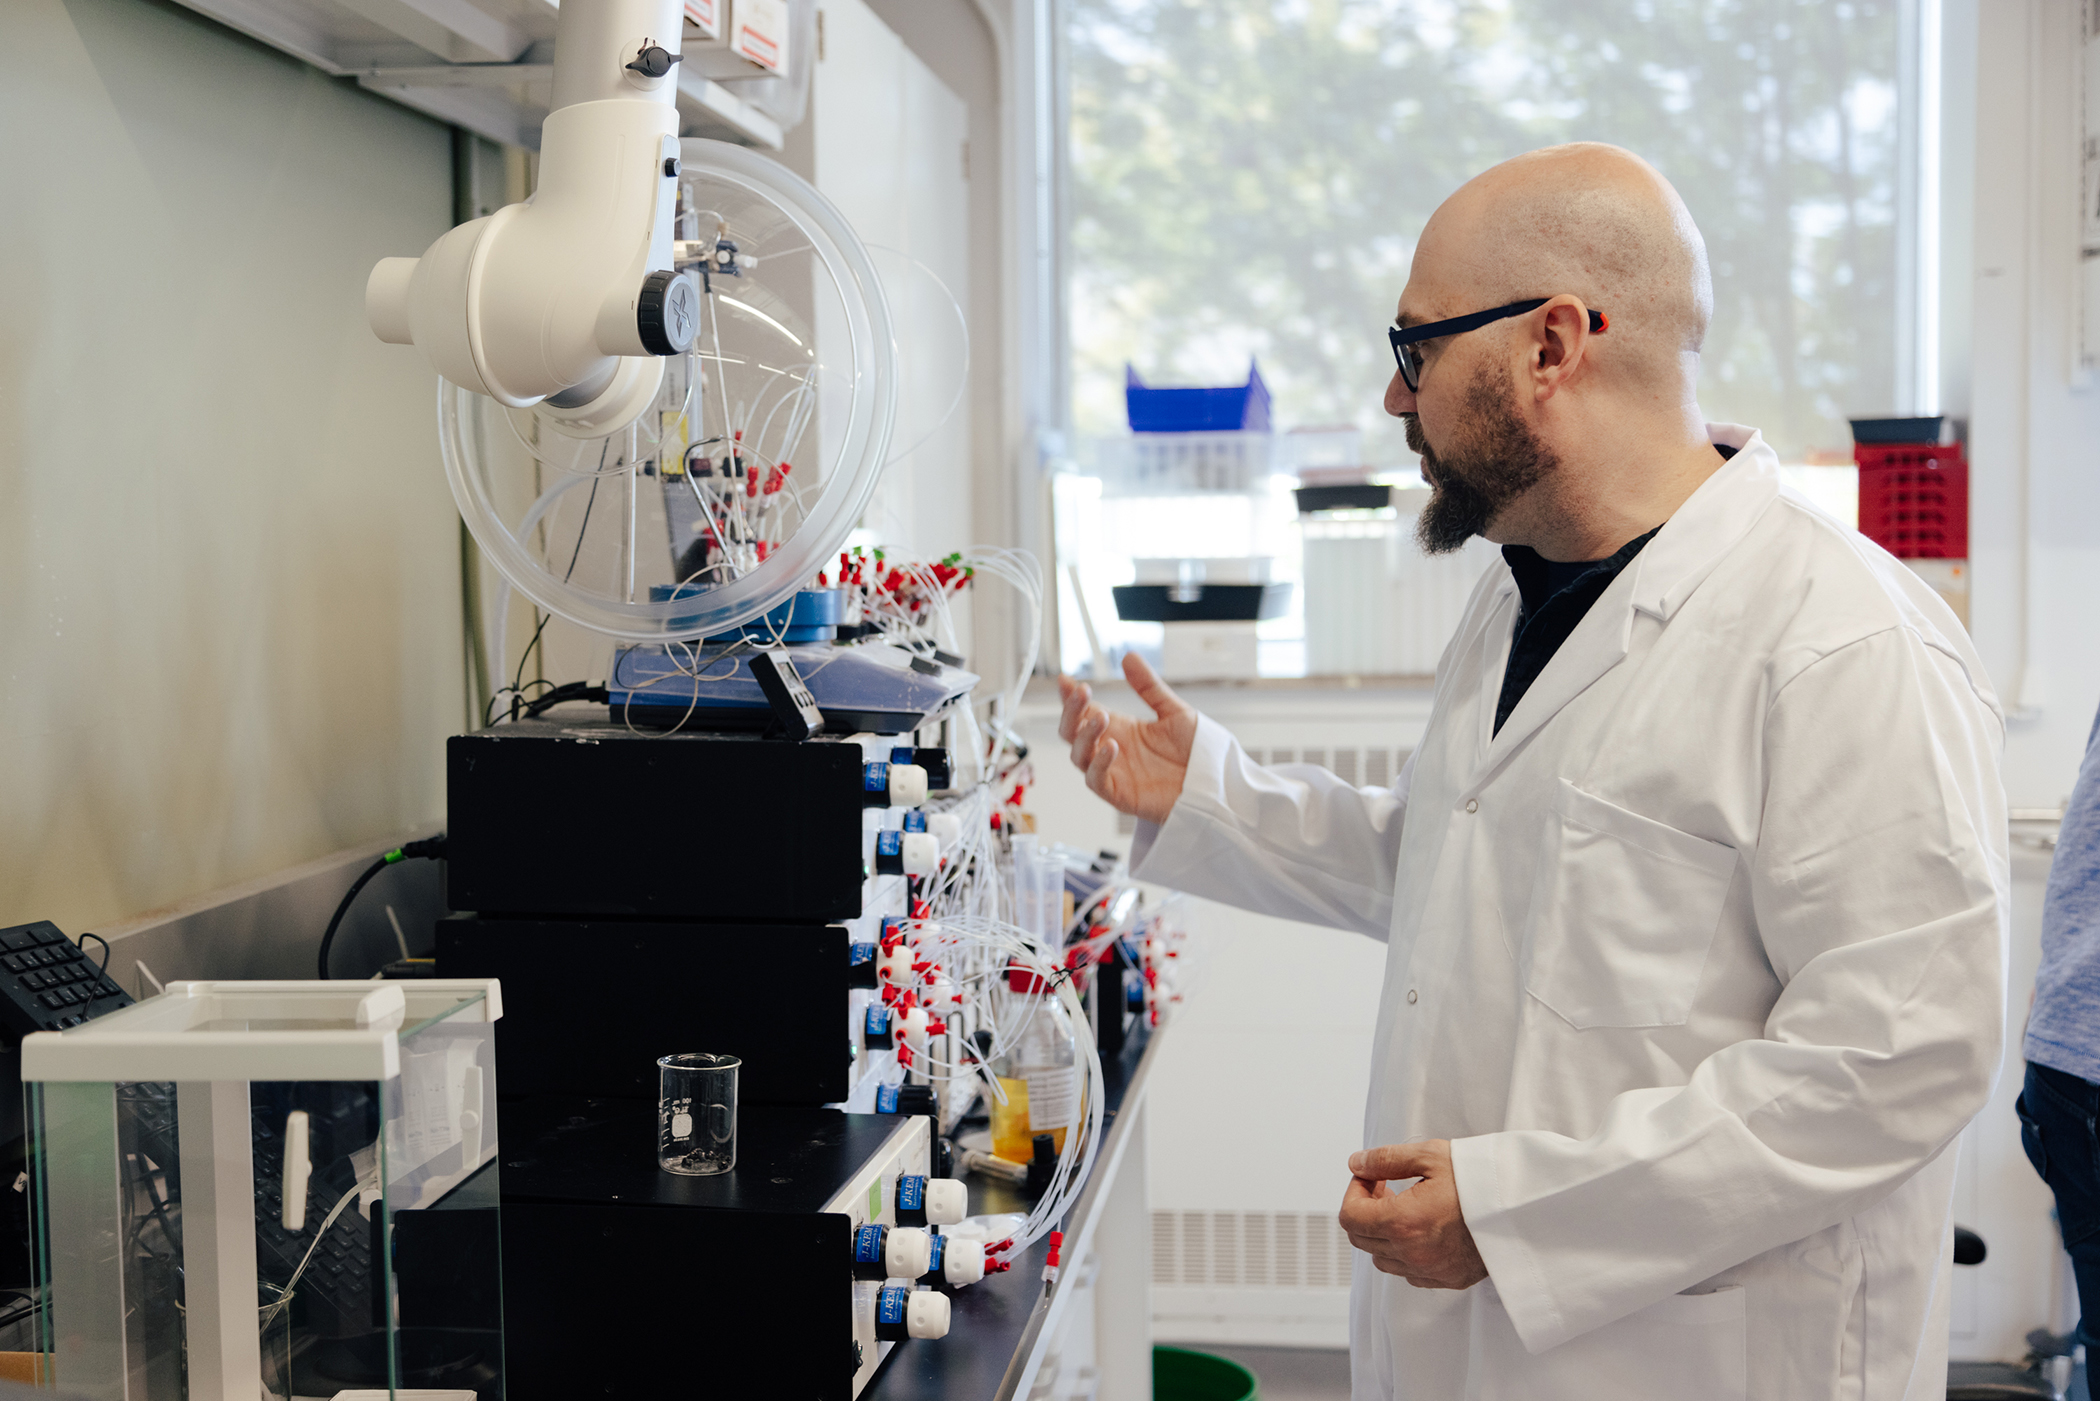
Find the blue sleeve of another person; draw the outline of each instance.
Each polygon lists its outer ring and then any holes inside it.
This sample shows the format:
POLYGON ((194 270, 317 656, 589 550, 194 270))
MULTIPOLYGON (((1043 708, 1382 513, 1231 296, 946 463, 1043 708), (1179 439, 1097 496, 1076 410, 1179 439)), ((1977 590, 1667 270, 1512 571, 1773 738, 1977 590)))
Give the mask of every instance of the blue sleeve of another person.
POLYGON ((2100 1083, 2100 716, 2096 718, 2080 773, 2065 813, 2047 887, 2041 932, 2042 956, 2024 1047, 2026 1060, 2100 1083))

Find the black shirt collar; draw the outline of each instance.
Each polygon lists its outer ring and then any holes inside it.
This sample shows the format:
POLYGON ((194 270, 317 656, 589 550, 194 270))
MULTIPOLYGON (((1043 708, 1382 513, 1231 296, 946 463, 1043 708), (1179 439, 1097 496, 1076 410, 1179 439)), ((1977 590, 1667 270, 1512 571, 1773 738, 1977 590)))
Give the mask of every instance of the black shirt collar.
MULTIPOLYGON (((1659 526, 1631 540, 1605 559, 1563 562, 1546 560, 1529 546, 1505 545, 1501 549, 1516 581, 1521 597, 1520 620, 1530 618, 1549 600, 1586 579, 1592 587, 1585 590, 1595 598, 1659 531, 1659 526), (1600 578, 1590 579, 1591 574, 1601 574, 1600 578)), ((1713 445, 1724 461, 1733 457, 1737 449, 1724 444, 1713 445)))

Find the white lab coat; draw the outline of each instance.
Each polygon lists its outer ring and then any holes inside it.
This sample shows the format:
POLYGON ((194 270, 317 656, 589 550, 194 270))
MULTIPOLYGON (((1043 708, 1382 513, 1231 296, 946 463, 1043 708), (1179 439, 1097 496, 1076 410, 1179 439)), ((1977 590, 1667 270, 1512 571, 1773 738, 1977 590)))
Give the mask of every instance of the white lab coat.
POLYGON ((1462 1210, 1491 1275, 1468 1292, 1418 1290, 1356 1258, 1352 1335, 1356 1398, 1932 1401, 1944 1396, 1954 1138, 1987 1099, 2001 1056, 2009 875, 2000 711, 1963 627, 1909 569, 1780 486, 1775 455, 1752 430, 1715 425, 1713 439, 1740 447, 1614 581, 1543 670, 1497 736, 1491 730, 1519 597, 1505 565, 1485 575, 1440 665, 1427 732, 1393 789, 1356 789, 1318 767, 1256 767, 1214 721, 1202 720, 1185 789, 1164 825, 1139 828, 1137 875, 1251 909, 1389 939, 1364 1144, 1450 1138, 1462 1210))

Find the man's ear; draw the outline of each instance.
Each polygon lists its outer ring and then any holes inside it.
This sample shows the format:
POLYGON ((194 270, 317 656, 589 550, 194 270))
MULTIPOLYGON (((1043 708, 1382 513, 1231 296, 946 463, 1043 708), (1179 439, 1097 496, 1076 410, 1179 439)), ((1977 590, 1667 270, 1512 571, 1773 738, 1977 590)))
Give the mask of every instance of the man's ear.
POLYGON ((1541 402, 1552 397, 1575 375, 1586 357, 1590 332, 1587 310, 1573 296, 1562 295, 1554 298, 1532 315, 1534 330, 1529 368, 1535 399, 1541 402))

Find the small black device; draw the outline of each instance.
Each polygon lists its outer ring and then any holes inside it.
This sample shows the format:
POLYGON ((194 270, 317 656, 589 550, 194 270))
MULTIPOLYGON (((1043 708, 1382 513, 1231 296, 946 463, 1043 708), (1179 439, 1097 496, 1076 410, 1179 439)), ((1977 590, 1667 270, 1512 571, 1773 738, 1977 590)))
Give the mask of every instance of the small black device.
POLYGON ((778 727, 786 738, 797 742, 809 739, 823 729, 824 718, 788 653, 780 649, 765 649, 753 653, 748 665, 772 709, 778 727))
POLYGON ((0 930, 0 1033, 12 1047, 30 1032, 64 1030, 134 1001, 99 966, 83 947, 77 946, 49 921, 40 921, 0 930))
MULTIPOLYGON (((0 1180, 9 1180, 26 1165, 27 1150, 20 1080, 20 1042, 25 1035, 42 1031, 62 1031, 134 1002, 99 968, 97 959, 73 943, 49 920, 0 929, 0 1180)), ((26 1279, 33 1273, 27 1245, 30 1235, 28 1193, 22 1192, 0 1196, 0 1274, 26 1279)))
POLYGON ((929 790, 937 792, 950 789, 952 782, 952 765, 949 750, 940 747, 922 746, 912 747, 898 746, 891 749, 890 762, 915 764, 927 770, 929 790))
POLYGON ((1105 1061, 1120 1054, 1125 1044, 1130 1011, 1125 987, 1131 973, 1125 967, 1127 955, 1120 939, 1111 944, 1111 954, 1096 964, 1087 995, 1089 1010, 1097 1023, 1093 1029, 1098 1053, 1105 1061))
POLYGON ((879 979, 876 958, 878 947, 874 942, 861 941, 850 944, 848 950, 848 987, 854 989, 872 990, 879 986, 879 979))
POLYGON ((1301 486, 1293 491, 1296 507, 1300 515, 1311 515, 1343 510, 1375 510, 1392 507, 1394 488, 1388 484, 1364 482, 1301 486))

